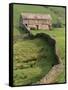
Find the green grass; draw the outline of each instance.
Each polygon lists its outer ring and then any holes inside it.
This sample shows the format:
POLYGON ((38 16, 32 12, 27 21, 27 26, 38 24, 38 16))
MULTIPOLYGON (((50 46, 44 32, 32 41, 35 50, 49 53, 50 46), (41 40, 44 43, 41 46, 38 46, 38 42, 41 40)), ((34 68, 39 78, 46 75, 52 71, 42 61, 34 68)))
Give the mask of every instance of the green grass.
POLYGON ((56 80, 57 83, 60 83, 65 82, 65 28, 56 28, 52 29, 52 31, 44 30, 38 30, 40 31, 36 30, 33 30, 31 31, 34 35, 38 33, 43 33, 41 32, 46 33, 56 40, 56 47, 57 47, 59 52, 58 52, 61 58, 62 62, 62 63, 64 66, 63 72, 62 72, 56 80))
POLYGON ((42 39, 37 38, 33 40, 28 39, 28 40, 17 41, 14 45, 14 66, 13 64, 14 71, 14 85, 25 85, 34 83, 41 79, 44 75, 45 76, 52 67, 53 64, 56 64, 57 61, 56 61, 54 50, 52 47, 50 47, 48 43, 43 41, 42 39))
POLYGON ((65 28, 57 28, 53 29, 51 31, 45 30, 31 30, 31 31, 34 35, 38 33, 43 33, 41 32, 46 33, 56 40, 56 47, 60 48, 59 49, 59 52, 62 60, 63 60, 64 63, 65 61, 64 62, 65 58, 65 28))
MULTIPOLYGON (((42 40, 37 38, 37 39, 32 40, 26 39, 28 40, 23 39, 22 36, 25 35, 24 31, 19 28, 19 22, 20 14, 23 12, 39 13, 43 13, 50 14, 52 17, 52 23, 56 22, 60 16, 61 18, 61 20, 60 20, 62 24, 65 24, 65 8, 59 7, 47 7, 39 6, 25 5, 21 5, 15 4, 13 7, 13 42, 14 40, 13 49, 14 47, 13 56, 13 82, 14 80, 13 84, 16 86, 17 85, 22 85, 31 84, 36 82, 41 79, 44 75, 48 73, 48 71, 52 68, 52 64, 55 64, 56 62, 55 60, 53 48, 50 47, 47 42, 45 42, 42 40), (43 48, 45 49, 41 51, 43 52, 40 52, 40 49, 43 49, 43 48)), ((59 50, 59 54, 62 60, 62 62, 64 65, 65 67, 65 29, 63 28, 57 28, 53 29, 51 30, 53 31, 41 30, 36 31, 38 30, 33 31, 35 30, 30 31, 34 34, 41 33, 41 32, 46 33, 52 37, 56 40, 56 45, 59 50)), ((65 68, 63 71, 56 80, 57 84, 58 83, 62 82, 61 83, 65 82, 65 77, 64 79, 65 75, 65 68)))
POLYGON ((13 21, 14 19, 14 24, 15 26, 19 25, 20 14, 25 12, 36 13, 41 13, 50 14, 52 17, 52 22, 55 23, 60 17, 61 20, 59 21, 63 24, 65 24, 65 8, 61 7, 48 7, 44 6, 46 7, 42 6, 38 6, 28 5, 16 5, 18 4, 14 5, 13 9, 14 7, 13 19, 14 17, 13 21))

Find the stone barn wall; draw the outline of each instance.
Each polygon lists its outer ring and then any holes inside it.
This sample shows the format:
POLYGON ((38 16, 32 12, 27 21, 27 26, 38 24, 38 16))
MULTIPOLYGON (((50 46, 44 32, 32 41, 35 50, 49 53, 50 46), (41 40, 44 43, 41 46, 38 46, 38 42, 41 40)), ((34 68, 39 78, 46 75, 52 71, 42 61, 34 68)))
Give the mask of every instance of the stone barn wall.
POLYGON ((23 24, 30 28, 31 30, 33 28, 38 30, 39 29, 46 30, 44 29, 51 30, 52 24, 51 20, 51 16, 47 14, 37 14, 33 13, 35 14, 31 13, 23 13, 20 17, 20 23, 22 27, 22 23, 23 24))

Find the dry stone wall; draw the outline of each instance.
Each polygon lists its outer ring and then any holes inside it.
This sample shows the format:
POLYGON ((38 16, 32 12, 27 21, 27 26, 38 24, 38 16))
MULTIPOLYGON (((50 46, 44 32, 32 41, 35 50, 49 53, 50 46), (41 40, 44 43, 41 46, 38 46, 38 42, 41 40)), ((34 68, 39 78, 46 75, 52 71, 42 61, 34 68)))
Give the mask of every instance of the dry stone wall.
POLYGON ((57 62, 56 65, 54 65, 50 71, 49 71, 47 75, 44 76, 41 80, 36 83, 37 84, 48 84, 55 83, 56 78, 58 77, 63 70, 62 60, 61 59, 59 55, 58 50, 56 46, 56 41, 48 35, 43 33, 40 33, 38 34, 34 37, 38 37, 41 38, 45 40, 47 40, 47 41, 51 47, 52 46, 54 49, 57 62))
POLYGON ((61 72, 62 72, 63 68, 63 65, 61 64, 56 64, 58 65, 54 65, 47 75, 42 78, 39 82, 36 83, 39 84, 47 84, 54 83, 57 77, 57 75, 58 77, 61 72))
POLYGON ((58 52, 59 52, 57 47, 56 46, 56 41, 51 37, 47 34, 41 33, 37 33, 39 34, 33 35, 30 31, 30 29, 29 31, 27 27, 26 30, 27 30, 29 34, 28 34, 31 39, 36 38, 40 38, 45 41, 46 40, 49 44, 52 48, 53 47, 55 54, 57 62, 55 66, 54 64, 53 66, 50 71, 49 71, 47 75, 44 76, 41 80, 34 84, 48 84, 55 83, 56 78, 58 77, 63 70, 62 60, 61 59, 58 52))

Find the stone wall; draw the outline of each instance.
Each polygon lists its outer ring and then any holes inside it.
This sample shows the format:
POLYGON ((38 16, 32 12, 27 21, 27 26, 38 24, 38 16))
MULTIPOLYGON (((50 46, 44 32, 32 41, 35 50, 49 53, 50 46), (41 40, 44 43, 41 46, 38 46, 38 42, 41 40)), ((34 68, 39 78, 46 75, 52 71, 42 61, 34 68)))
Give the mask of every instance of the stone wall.
POLYGON ((48 35, 43 33, 40 33, 35 36, 37 38, 41 38, 45 41, 46 40, 49 44, 50 46, 54 48, 56 58, 57 62, 56 65, 54 65, 48 73, 48 74, 44 76, 41 80, 36 83, 37 84, 48 84, 55 83, 56 78, 58 77, 63 70, 62 60, 61 59, 59 55, 59 51, 57 47, 56 46, 56 41, 48 35))
POLYGON ((55 54, 55 58, 56 56, 57 63, 54 65, 53 66, 50 71, 49 71, 47 75, 44 76, 41 80, 34 84, 48 84, 55 83, 56 78, 58 77, 63 70, 62 60, 61 59, 59 55, 59 51, 57 47, 56 46, 56 41, 51 37, 47 34, 41 33, 37 33, 39 34, 34 35, 30 32, 31 31, 27 29, 29 34, 28 34, 31 39, 38 38, 40 38, 45 41, 46 40, 49 44, 52 48, 53 47, 55 54))
POLYGON ((58 65, 54 65, 51 70, 50 70, 46 76, 45 76, 38 82, 35 84, 48 84, 55 83, 56 78, 57 78, 62 71, 63 69, 63 65, 61 64, 56 64, 58 65))

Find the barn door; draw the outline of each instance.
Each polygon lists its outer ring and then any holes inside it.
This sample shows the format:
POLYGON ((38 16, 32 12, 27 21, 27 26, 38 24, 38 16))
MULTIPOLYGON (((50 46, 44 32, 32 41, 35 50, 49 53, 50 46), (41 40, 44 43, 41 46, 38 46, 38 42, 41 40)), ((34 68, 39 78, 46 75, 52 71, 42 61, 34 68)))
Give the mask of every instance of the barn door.
POLYGON ((40 26, 36 25, 37 30, 40 28, 38 27, 40 26))

